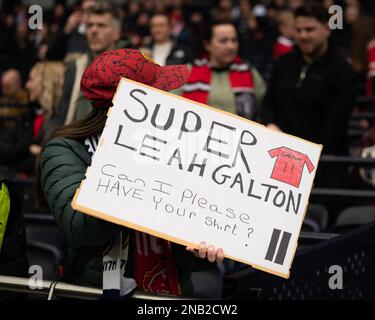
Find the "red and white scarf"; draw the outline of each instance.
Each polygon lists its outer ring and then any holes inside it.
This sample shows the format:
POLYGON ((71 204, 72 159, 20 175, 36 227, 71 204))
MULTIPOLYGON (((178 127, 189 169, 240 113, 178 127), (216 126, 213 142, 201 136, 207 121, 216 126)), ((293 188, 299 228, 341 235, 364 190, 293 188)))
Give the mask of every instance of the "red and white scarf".
MULTIPOLYGON (((135 230, 130 230, 130 236, 124 237, 123 233, 119 232, 103 256, 103 295, 110 292, 107 296, 114 300, 116 295, 120 297, 127 296, 136 288, 147 292, 179 295, 183 294, 179 283, 177 270, 171 249, 170 242, 135 230), (134 279, 125 277, 125 271, 128 259, 134 258, 134 279), (129 257, 129 246, 132 246, 133 257, 129 257)), ((84 142, 87 150, 92 157, 95 152, 101 136, 97 135, 86 139, 84 142)))
MULTIPOLYGON (((254 91, 254 82, 252 73, 249 64, 242 61, 240 57, 236 57, 228 69, 228 73, 229 81, 235 96, 236 106, 236 113, 241 116, 248 119, 254 119, 255 114, 254 91)), ((210 61, 205 57, 194 61, 189 78, 183 89, 183 96, 189 99, 202 103, 207 104, 209 95, 211 88, 212 67, 210 61)))

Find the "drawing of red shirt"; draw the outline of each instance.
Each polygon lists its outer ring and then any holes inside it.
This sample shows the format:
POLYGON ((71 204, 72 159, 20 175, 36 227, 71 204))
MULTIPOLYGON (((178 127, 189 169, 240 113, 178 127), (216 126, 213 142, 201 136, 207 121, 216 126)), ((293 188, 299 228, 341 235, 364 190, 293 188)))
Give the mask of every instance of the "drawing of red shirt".
POLYGON ((271 178, 291 185, 295 187, 299 188, 300 183, 302 176, 305 163, 310 174, 314 169, 314 167, 307 155, 301 153, 285 147, 281 147, 267 151, 273 159, 276 155, 277 157, 272 173, 271 178))

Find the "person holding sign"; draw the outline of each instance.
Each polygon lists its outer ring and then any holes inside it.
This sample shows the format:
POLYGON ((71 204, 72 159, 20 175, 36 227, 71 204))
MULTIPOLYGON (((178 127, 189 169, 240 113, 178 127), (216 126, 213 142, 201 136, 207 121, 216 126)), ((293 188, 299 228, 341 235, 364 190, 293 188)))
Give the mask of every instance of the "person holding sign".
POLYGON ((100 136, 106 124, 107 114, 119 80, 123 77, 163 90, 171 90, 179 87, 185 83, 188 76, 187 67, 182 65, 161 67, 139 51, 130 49, 121 49, 103 53, 88 66, 83 75, 81 82, 81 91, 93 106, 93 110, 84 119, 55 131, 42 152, 39 165, 39 199, 47 204, 64 236, 64 243, 67 253, 68 263, 65 269, 65 279, 78 284, 96 286, 103 285, 104 294, 128 296, 137 288, 150 292, 180 295, 193 295, 190 272, 203 270, 215 266, 212 262, 221 262, 224 257, 222 249, 217 249, 202 242, 199 249, 185 248, 162 239, 98 219, 74 210, 71 205, 73 197, 82 180, 98 145, 100 136))

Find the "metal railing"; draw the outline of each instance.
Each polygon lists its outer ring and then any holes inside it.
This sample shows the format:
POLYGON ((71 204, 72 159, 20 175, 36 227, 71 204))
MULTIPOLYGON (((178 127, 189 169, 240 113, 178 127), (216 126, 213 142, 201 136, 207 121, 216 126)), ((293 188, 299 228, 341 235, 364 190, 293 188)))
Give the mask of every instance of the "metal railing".
POLYGON ((350 166, 363 167, 374 167, 375 169, 375 159, 373 158, 352 157, 346 156, 324 155, 322 155, 319 162, 321 163, 333 165, 341 164, 350 166))
POLYGON ((316 201, 324 200, 333 202, 340 201, 347 202, 368 201, 375 202, 375 191, 371 190, 365 190, 345 189, 323 188, 314 188, 311 192, 310 198, 316 201))
POLYGON ((333 233, 313 232, 306 232, 302 231, 300 234, 298 242, 302 245, 316 244, 322 241, 330 240, 334 238, 339 236, 339 234, 333 233))
MULTIPOLYGON (((0 290, 38 295, 47 297, 47 300, 52 300, 56 297, 64 298, 88 300, 97 300, 102 295, 103 291, 97 288, 75 285, 57 281, 42 280, 38 280, 38 288, 32 289, 30 286, 30 279, 26 278, 7 276, 0 275, 0 290)), ((192 298, 161 294, 155 294, 137 290, 132 296, 132 299, 145 300, 195 300, 192 298)))

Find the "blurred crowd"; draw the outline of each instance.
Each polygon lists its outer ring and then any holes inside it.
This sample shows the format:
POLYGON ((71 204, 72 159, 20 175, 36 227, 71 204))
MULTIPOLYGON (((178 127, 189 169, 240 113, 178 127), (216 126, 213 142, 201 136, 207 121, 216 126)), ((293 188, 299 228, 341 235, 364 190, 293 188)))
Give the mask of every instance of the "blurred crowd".
MULTIPOLYGON (((79 90, 80 78, 86 66, 98 55, 104 51, 119 48, 139 48, 160 65, 189 64, 195 77, 205 77, 203 70, 196 67, 208 53, 211 60, 218 56, 218 60, 225 59, 225 50, 221 52, 218 44, 215 48, 214 38, 207 38, 213 23, 225 20, 236 29, 219 31, 235 38, 231 49, 238 60, 227 61, 240 67, 245 60, 249 69, 249 79, 234 76, 231 83, 217 86, 222 80, 217 72, 222 67, 212 68, 212 80, 207 95, 191 81, 190 88, 178 94, 216 106, 224 106, 227 110, 278 129, 324 144, 337 143, 333 141, 327 142, 313 134, 300 132, 291 126, 281 124, 275 126, 277 119, 271 119, 269 101, 282 97, 272 96, 272 86, 276 76, 273 72, 276 60, 296 48, 295 9, 308 2, 303 0, 266 0, 262 1, 244 0, 169 0, 105 1, 104 5, 98 7, 95 0, 68 1, 55 0, 51 9, 43 8, 43 28, 34 30, 29 27, 29 5, 19 1, 6 1, 2 2, 0 20, 0 73, 1 77, 0 108, 0 164, 19 177, 33 176, 35 159, 40 152, 43 144, 55 129, 80 119, 92 108, 79 90), (245 91, 231 96, 237 89, 232 81, 244 81, 245 91), (252 91, 254 102, 245 93, 252 91)), ((355 81, 346 73, 347 83, 351 83, 357 97, 374 95, 373 89, 374 62, 369 62, 369 50, 375 46, 375 1, 345 0, 339 1, 326 0, 318 2, 328 9, 337 3, 343 10, 343 29, 330 30, 329 45, 335 48, 335 55, 342 57, 354 71, 355 81)), ((348 122, 348 117, 336 118, 334 113, 329 120, 331 125, 327 132, 338 130, 341 121, 348 122)), ((345 154, 344 148, 327 148, 326 153, 345 154)), ((363 127, 370 130, 371 122, 364 121, 363 127)), ((334 99, 323 95, 320 99, 334 99)), ((355 110, 354 102, 348 108, 355 110)), ((344 124, 341 130, 347 130, 348 126, 344 124)), ((313 93, 318 97, 321 92, 317 91, 313 93)), ((322 125, 321 119, 315 120, 322 125)))

